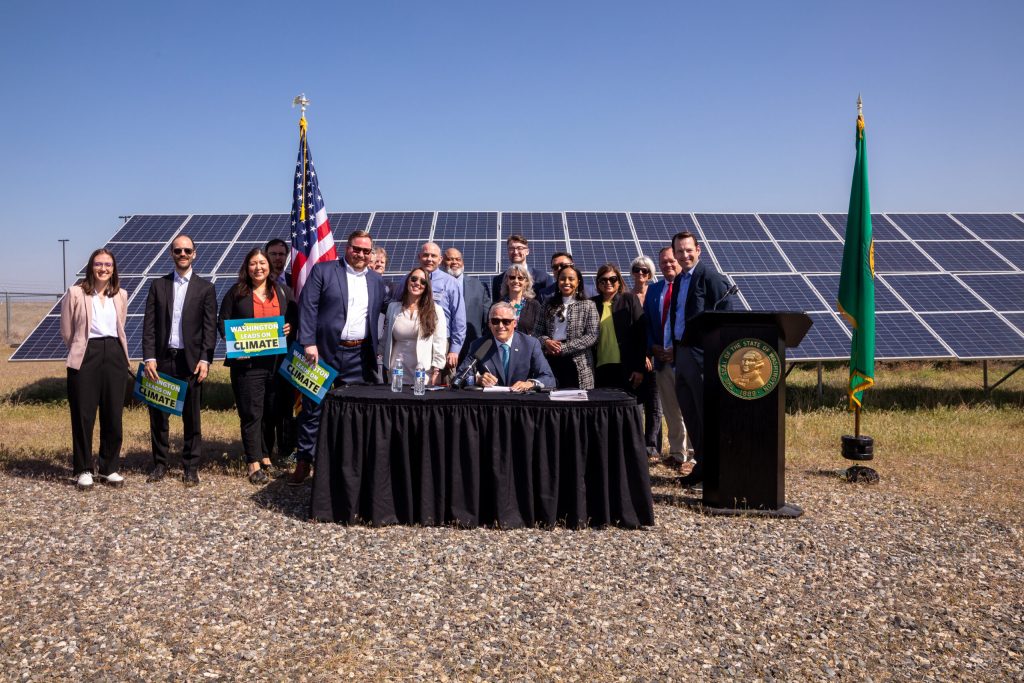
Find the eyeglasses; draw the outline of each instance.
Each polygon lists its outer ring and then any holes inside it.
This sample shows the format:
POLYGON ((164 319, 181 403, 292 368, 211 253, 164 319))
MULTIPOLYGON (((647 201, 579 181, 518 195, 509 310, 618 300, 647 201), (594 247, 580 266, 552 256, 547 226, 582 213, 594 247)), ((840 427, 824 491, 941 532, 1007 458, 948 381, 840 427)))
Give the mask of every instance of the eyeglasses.
POLYGON ((634 274, 650 275, 651 270, 645 267, 635 266, 631 269, 634 274))
POLYGON ((619 280, 618 276, 610 276, 608 277, 602 277, 597 280, 598 284, 604 285, 613 284, 618 284, 619 280))
POLYGON ((175 255, 189 255, 193 254, 194 248, 173 248, 172 251, 175 255))
POLYGON ((372 248, 365 248, 349 245, 348 249, 350 249, 355 253, 365 255, 370 255, 372 252, 372 248))
POLYGON ((524 252, 529 250, 530 249, 526 246, 511 246, 510 248, 509 246, 509 251, 520 252, 524 252))
POLYGON ((93 261, 93 268, 113 268, 113 262, 107 261, 99 262, 101 261, 93 261))
POLYGON ((507 280, 512 281, 526 281, 527 278, 523 276, 519 275, 509 275, 508 277, 507 275, 507 280))
POLYGON ((492 326, 511 326, 515 321, 514 319, 494 318, 493 317, 489 319, 492 326))
POLYGON ((410 283, 415 284, 420 284, 425 286, 428 282, 426 278, 422 278, 418 276, 413 275, 408 278, 410 283))
POLYGON ((560 263, 556 264, 553 264, 553 270, 557 271, 561 271, 565 268, 573 266, 573 263, 560 263))

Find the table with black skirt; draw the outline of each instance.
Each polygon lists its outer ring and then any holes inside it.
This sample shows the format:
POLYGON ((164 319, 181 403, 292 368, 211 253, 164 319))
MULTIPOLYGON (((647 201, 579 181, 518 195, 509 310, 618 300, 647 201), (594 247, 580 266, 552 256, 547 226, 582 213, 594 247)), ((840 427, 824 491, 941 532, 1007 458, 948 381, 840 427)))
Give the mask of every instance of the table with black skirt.
POLYGON ((519 527, 540 525, 641 527, 654 524, 653 509, 641 411, 634 397, 617 390, 590 390, 588 401, 557 401, 542 393, 519 394, 475 391, 430 391, 418 398, 408 387, 399 395, 386 386, 346 386, 330 392, 323 402, 311 501, 311 515, 314 520, 378 525, 401 524, 519 527))

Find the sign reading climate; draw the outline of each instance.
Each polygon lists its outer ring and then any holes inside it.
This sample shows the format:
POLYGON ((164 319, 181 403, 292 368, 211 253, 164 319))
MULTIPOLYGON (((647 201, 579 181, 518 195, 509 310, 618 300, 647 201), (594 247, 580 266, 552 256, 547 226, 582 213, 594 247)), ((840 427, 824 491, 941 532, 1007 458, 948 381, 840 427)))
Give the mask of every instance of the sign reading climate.
POLYGON ((757 339, 746 338, 737 341, 727 347, 719 357, 718 372, 721 383, 729 393, 741 399, 750 400, 762 398, 773 391, 779 383, 781 376, 781 363, 777 353, 769 344, 757 339))
POLYGON ((225 356, 229 359, 282 354, 286 353, 287 345, 284 334, 284 317, 278 316, 265 318, 236 319, 224 321, 225 341, 225 356))

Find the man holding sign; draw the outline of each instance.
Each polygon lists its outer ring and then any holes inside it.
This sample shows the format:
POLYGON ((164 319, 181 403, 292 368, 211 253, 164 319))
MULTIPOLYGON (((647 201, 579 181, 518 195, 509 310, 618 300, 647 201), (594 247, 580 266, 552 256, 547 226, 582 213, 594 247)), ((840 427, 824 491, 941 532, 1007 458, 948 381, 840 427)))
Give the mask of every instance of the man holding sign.
MULTIPOLYGON (((216 343, 217 304, 214 285, 194 273, 191 266, 197 255, 194 241, 184 233, 172 240, 171 255, 176 270, 170 274, 151 282, 146 302, 143 330, 144 375, 153 382, 159 382, 158 372, 187 383, 182 410, 184 437, 182 459, 184 471, 183 481, 186 486, 197 486, 201 454, 201 424, 200 411, 201 385, 207 376, 216 343)), ((151 440, 155 464, 146 481, 153 482, 163 479, 166 474, 169 448, 168 413, 150 405, 151 440)))
MULTIPOLYGON (((344 258, 333 262, 322 262, 315 264, 299 296, 299 325, 298 342, 303 348, 306 362, 312 366, 321 360, 338 372, 335 382, 344 384, 379 383, 376 360, 379 315, 386 309, 389 302, 382 276, 368 267, 373 247, 372 240, 367 232, 358 230, 349 235, 344 258)), ((320 403, 304 396, 297 426, 296 468, 289 483, 300 485, 309 475, 316 445, 320 419, 320 403)))

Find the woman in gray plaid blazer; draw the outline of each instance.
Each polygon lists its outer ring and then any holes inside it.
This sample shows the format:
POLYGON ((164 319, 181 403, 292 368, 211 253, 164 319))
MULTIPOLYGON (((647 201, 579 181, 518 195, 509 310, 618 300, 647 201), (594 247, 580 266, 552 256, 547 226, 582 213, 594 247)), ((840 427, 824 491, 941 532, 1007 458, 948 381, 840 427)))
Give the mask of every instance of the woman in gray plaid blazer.
POLYGON ((590 389, 594 387, 593 361, 592 348, 598 340, 599 318, 595 304, 584 296, 581 272, 574 266, 567 266, 558 273, 557 291, 548 301, 534 331, 542 346, 556 379, 558 388, 573 388, 590 389))

